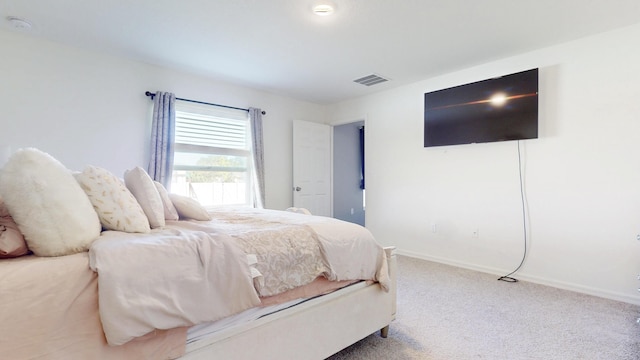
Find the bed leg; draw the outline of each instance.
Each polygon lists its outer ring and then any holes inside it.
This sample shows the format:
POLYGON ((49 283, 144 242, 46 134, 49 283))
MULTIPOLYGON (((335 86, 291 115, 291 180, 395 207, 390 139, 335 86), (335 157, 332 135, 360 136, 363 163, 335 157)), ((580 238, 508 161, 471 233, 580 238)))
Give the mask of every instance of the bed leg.
POLYGON ((389 329, 389 325, 386 326, 380 330, 380 336, 383 338, 387 338, 389 329))

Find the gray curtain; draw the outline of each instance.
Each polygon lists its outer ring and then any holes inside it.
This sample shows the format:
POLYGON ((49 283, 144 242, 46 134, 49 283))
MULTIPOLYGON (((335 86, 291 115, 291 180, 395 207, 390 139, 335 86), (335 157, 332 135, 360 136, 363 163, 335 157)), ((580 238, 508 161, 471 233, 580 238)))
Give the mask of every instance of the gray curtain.
POLYGON ((156 92, 154 99, 153 118, 151 140, 151 154, 148 172, 151 178, 161 183, 168 189, 170 188, 172 170, 173 166, 174 148, 175 120, 175 94, 166 92, 156 92))
POLYGON ((264 169, 264 155, 263 138, 262 115, 261 109, 255 108, 249 108, 249 114, 251 126, 252 142, 252 148, 255 171, 255 188, 254 203, 256 208, 263 208, 265 203, 265 192, 264 169))

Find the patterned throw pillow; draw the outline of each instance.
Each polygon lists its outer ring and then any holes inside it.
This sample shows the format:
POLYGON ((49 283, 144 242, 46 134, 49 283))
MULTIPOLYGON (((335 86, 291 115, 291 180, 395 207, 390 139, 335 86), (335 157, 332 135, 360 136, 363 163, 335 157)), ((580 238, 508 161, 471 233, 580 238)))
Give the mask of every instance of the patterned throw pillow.
POLYGON ((87 166, 82 173, 75 174, 76 179, 89 198, 100 219, 101 224, 106 229, 134 233, 146 233, 150 232, 150 227, 149 222, 141 207, 134 196, 127 188, 123 182, 107 170, 93 166, 87 166))

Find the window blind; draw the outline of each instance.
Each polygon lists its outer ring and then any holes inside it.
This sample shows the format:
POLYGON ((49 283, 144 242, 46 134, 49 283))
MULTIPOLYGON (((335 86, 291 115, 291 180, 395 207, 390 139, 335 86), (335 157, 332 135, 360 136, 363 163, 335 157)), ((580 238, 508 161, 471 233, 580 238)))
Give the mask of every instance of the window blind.
POLYGON ((175 143, 180 144, 195 145, 220 148, 241 149, 247 149, 249 142, 248 120, 244 112, 245 119, 233 119, 181 111, 176 111, 175 143))

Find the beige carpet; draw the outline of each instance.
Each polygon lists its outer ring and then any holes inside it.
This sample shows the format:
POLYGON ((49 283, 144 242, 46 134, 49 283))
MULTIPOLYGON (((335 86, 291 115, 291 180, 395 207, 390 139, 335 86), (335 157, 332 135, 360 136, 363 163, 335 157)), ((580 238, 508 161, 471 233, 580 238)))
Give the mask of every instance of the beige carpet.
POLYGON ((623 359, 640 360, 640 325, 636 324, 636 318, 640 316, 640 307, 628 304, 521 281, 516 283, 498 282, 496 276, 412 258, 398 256, 398 307, 397 318, 391 325, 388 338, 384 339, 376 333, 329 358, 330 360, 353 359, 399 359, 460 360, 473 359, 510 360, 596 359, 611 360, 623 359))

